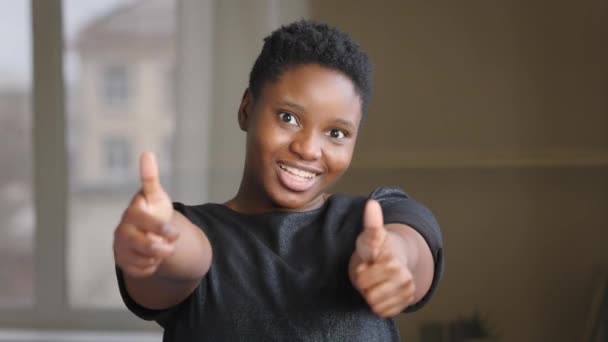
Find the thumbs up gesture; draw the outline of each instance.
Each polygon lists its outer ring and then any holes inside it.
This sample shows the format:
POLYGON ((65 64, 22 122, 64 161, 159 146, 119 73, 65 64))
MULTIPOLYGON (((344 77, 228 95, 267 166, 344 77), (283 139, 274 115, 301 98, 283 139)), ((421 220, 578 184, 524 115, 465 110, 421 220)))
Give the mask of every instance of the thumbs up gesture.
POLYGON ((134 196, 114 233, 114 242, 113 246, 115 261, 124 273, 134 277, 145 277, 154 274, 163 260, 172 255, 175 250, 174 243, 178 236, 178 231, 170 223, 173 213, 172 201, 159 183, 158 168, 155 157, 152 153, 146 152, 141 155, 140 166, 141 189, 134 196))
POLYGON ((405 246, 397 235, 390 231, 384 224, 382 210, 378 202, 370 199, 365 206, 363 220, 363 227, 356 241, 356 248, 350 260, 349 269, 349 274, 352 284, 361 294, 369 305, 373 312, 382 317, 392 317, 403 311, 409 305, 414 301, 415 285, 403 250, 405 246))

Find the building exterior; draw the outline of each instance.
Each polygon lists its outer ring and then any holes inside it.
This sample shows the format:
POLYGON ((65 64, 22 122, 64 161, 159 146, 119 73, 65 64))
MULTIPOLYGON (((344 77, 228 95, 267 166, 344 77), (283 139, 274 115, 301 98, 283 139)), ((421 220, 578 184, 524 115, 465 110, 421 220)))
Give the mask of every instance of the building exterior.
POLYGON ((174 0, 140 0, 129 2, 95 18, 80 30, 73 45, 79 57, 79 81, 68 90, 68 137, 70 183, 67 263, 70 304, 76 307, 113 307, 124 308, 116 286, 112 253, 112 234, 130 197, 139 187, 138 157, 141 151, 156 151, 163 183, 167 187, 171 169, 170 152, 175 124, 175 112, 173 86, 175 58, 174 36, 175 14, 174 0))
POLYGON ((76 44, 80 61, 80 86, 78 92, 78 106, 70 118, 71 146, 73 190, 115 189, 137 181, 139 153, 145 149, 157 152, 162 175, 167 177, 170 169, 169 159, 175 112, 173 87, 175 58, 174 37, 175 16, 174 2, 170 0, 147 0, 132 3, 117 8, 93 21, 79 32, 76 44))
POLYGON ((0 291, 0 307, 6 307, 32 305, 33 299, 34 271, 33 265, 34 251, 34 213, 32 191, 32 150, 30 94, 24 85, 16 84, 1 84, 0 89, 0 281, 2 291, 0 291))

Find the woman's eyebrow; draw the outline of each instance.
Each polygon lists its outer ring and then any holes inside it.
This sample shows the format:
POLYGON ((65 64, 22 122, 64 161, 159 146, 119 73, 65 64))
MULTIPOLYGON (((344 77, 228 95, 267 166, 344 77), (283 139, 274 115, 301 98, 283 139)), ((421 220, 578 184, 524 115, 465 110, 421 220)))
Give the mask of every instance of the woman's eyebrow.
POLYGON ((350 129, 353 130, 355 129, 355 125, 350 121, 345 119, 339 118, 335 120, 335 123, 341 125, 345 126, 350 129))
POLYGON ((284 106, 293 108, 299 111, 305 112, 306 111, 304 107, 296 103, 289 101, 283 101, 279 103, 280 106, 284 106))

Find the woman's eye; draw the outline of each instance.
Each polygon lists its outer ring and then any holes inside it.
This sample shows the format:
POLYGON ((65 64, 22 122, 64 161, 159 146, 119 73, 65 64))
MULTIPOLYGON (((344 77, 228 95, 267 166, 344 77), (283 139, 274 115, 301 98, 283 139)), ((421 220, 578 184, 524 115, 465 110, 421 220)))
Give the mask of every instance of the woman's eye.
POLYGON ((341 130, 337 129, 333 129, 328 132, 328 135, 332 138, 338 139, 342 139, 346 137, 346 134, 341 130))
POLYGON ((298 125, 298 123, 296 119, 292 114, 284 112, 283 112, 279 114, 280 119, 284 122, 293 125, 298 125))

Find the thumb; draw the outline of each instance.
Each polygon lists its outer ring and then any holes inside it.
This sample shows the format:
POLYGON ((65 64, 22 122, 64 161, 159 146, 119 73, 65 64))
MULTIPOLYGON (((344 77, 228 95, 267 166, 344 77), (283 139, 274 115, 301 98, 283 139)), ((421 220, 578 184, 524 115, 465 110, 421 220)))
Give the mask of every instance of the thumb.
POLYGON ((142 152, 140 159, 140 173, 141 187, 144 197, 148 198, 154 196, 163 191, 158 176, 159 172, 157 162, 154 154, 150 152, 142 152))
POLYGON ((374 200, 369 200, 365 206, 363 218, 363 225, 362 230, 357 239, 356 251, 364 262, 373 262, 379 255, 387 235, 384 223, 382 210, 380 204, 374 200))

